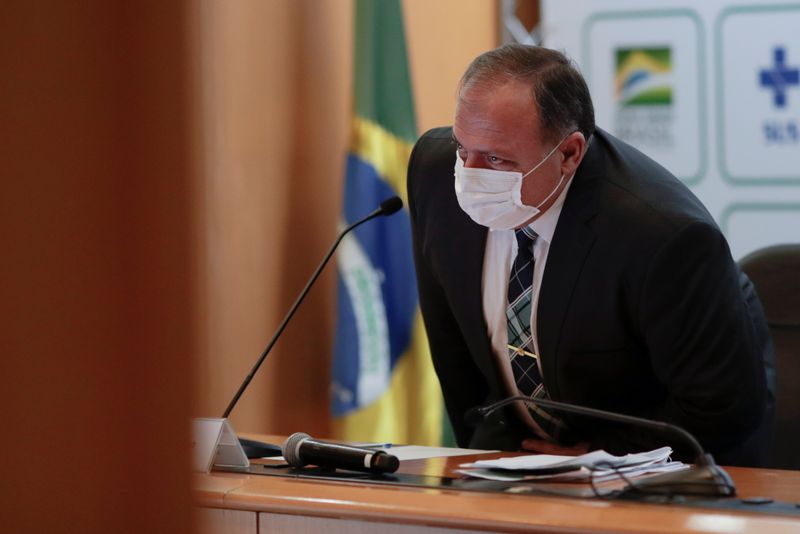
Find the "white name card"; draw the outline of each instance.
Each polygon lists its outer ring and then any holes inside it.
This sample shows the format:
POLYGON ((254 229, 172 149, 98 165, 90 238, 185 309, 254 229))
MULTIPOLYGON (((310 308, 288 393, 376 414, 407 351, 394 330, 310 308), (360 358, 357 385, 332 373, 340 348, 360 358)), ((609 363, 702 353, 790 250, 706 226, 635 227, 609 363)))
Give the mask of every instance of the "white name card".
POLYGON ((236 467, 247 468, 250 464, 233 428, 227 419, 219 418, 194 418, 192 422, 192 438, 193 470, 203 472, 209 472, 214 466, 225 467, 236 467))

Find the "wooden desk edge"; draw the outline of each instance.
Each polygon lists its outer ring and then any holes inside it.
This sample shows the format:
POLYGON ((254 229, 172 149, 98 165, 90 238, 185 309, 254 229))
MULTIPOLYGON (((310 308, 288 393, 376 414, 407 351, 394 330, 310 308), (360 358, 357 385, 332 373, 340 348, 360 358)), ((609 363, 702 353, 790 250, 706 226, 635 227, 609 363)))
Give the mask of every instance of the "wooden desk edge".
MULTIPOLYGON (((197 504, 201 506, 254 512, 432 526, 447 528, 480 529, 511 532, 517 531, 570 532, 602 533, 607 532, 719 532, 719 521, 726 522, 730 531, 779 533, 800 531, 800 518, 733 511, 559 497, 482 493, 453 490, 382 486, 278 477, 219 473, 196 476, 194 493, 197 504), (536 508, 536 513, 531 515, 530 508, 536 508)), ((732 474, 744 477, 758 474, 780 480, 787 477, 791 485, 800 478, 800 472, 731 468, 732 474)), ((791 492, 797 496, 799 488, 791 492)))

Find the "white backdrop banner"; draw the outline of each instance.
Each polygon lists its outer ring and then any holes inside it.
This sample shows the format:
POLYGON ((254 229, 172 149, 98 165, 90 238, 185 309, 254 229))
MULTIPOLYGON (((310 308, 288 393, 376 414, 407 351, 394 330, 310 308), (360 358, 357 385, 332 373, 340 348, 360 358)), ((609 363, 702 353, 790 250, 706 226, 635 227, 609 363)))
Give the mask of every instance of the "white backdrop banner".
POLYGON ((581 67, 594 99, 597 124, 643 151, 678 176, 700 197, 725 232, 735 259, 770 244, 800 242, 800 5, 799 1, 733 2, 729 0, 544 0, 542 4, 542 34, 545 46, 565 51, 581 67))

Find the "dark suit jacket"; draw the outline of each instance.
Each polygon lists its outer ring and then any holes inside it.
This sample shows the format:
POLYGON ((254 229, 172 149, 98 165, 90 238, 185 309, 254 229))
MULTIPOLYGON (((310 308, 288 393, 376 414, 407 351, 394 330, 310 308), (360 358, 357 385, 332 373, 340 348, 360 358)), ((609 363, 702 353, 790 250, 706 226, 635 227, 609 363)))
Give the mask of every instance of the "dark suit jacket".
MULTIPOLYGON (((774 358, 763 312, 752 287, 731 257, 726 241, 704 206, 678 179, 646 156, 607 133, 597 131, 568 191, 550 249, 540 292, 537 329, 545 385, 552 399, 674 423, 693 433, 721 464, 759 465, 772 417, 772 398, 766 375, 772 380, 774 358)), ((502 411, 474 428, 463 422, 468 409, 510 396, 502 385, 483 314, 481 284, 487 229, 473 222, 459 207, 454 192, 453 170, 455 151, 450 128, 429 130, 416 144, 409 163, 408 190, 420 302, 435 367, 459 446, 519 450, 522 438, 531 434, 511 410, 502 411)), ((692 458, 684 443, 646 430, 566 415, 574 439, 614 453, 647 450, 669 442, 680 458, 692 458)))

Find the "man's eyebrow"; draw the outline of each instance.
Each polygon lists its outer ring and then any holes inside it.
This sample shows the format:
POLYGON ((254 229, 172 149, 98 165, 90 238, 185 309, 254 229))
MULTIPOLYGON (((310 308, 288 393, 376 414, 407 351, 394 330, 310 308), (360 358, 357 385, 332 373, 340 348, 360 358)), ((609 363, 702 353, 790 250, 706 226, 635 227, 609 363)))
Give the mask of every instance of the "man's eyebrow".
POLYGON ((454 133, 451 133, 451 139, 454 143, 459 144, 460 144, 454 133))

